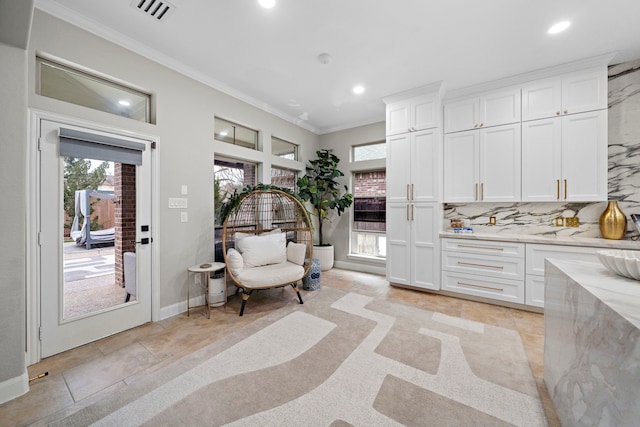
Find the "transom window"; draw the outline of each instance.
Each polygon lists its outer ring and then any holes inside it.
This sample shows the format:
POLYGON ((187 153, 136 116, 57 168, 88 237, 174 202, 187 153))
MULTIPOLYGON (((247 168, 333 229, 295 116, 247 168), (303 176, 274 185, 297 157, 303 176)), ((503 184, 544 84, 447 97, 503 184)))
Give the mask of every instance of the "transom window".
POLYGON ((297 145, 276 137, 272 137, 272 154, 281 157, 288 159, 294 160, 298 160, 298 147, 297 145))
POLYGON ((214 117, 215 139, 221 141, 231 144, 240 146, 256 150, 258 149, 258 131, 238 124, 221 118, 214 117))
POLYGON ((89 73, 37 56, 36 61, 38 72, 38 81, 37 90, 40 95, 66 102, 149 123, 151 122, 150 113, 151 95, 143 92, 89 73))
POLYGON ((358 145, 353 147, 353 161, 355 162, 360 161, 382 159, 386 158, 386 142, 382 141, 383 142, 370 143, 372 144, 358 145))

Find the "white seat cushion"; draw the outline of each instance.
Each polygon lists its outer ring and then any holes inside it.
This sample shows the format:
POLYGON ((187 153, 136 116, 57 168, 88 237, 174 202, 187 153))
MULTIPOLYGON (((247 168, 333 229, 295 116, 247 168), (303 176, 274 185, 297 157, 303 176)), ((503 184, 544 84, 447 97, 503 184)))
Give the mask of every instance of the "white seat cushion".
POLYGON ((245 267, 236 278, 245 288, 252 289, 257 289, 268 288, 279 285, 283 285, 296 282, 302 279, 305 269, 301 266, 287 261, 282 263, 249 268, 245 267))
POLYGON ((287 261, 286 244, 286 237, 284 233, 280 233, 261 236, 252 236, 246 237, 237 242, 237 250, 241 253, 245 267, 256 267, 271 264, 278 264, 287 261))

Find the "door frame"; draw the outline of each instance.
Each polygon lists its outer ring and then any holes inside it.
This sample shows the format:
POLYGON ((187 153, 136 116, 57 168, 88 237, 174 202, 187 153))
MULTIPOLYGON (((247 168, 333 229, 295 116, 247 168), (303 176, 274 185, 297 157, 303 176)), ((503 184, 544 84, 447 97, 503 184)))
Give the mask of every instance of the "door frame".
POLYGON ((48 120, 134 138, 144 139, 155 143, 156 149, 151 150, 151 222, 153 241, 151 257, 151 321, 160 321, 159 245, 161 240, 158 232, 159 224, 159 188, 158 181, 159 173, 158 148, 159 136, 128 130, 64 115, 36 109, 29 109, 29 120, 26 174, 27 191, 26 248, 26 366, 40 362, 41 349, 39 336, 40 318, 40 285, 38 269, 38 219, 37 208, 39 204, 39 182, 40 176, 38 148, 38 142, 41 120, 48 120))

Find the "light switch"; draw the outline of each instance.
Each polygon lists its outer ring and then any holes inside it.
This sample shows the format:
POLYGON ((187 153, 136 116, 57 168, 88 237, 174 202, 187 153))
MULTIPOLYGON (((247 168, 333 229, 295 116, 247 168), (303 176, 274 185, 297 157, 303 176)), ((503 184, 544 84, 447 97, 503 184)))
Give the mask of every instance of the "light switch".
POLYGON ((168 207, 174 209, 187 209, 188 207, 188 202, 186 198, 169 198, 169 200, 168 207))
POLYGON ((181 212, 180 219, 181 217, 181 222, 184 222, 182 223, 188 222, 188 212, 181 212))
POLYGON ((182 185, 181 188, 181 195, 187 195, 188 193, 188 186, 186 185, 182 185))

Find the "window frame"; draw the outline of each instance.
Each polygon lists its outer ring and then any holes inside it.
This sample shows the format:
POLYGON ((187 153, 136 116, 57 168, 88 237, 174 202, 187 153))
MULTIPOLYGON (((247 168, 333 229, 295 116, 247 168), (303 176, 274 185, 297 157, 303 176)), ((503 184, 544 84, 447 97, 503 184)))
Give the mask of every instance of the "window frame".
POLYGON ((260 131, 256 129, 241 124, 223 117, 214 116, 214 140, 251 150, 258 151, 260 150, 259 144, 260 138, 260 131), (251 142, 236 138, 236 133, 237 129, 254 135, 254 140, 251 144, 251 142), (223 131, 219 131, 219 122, 223 122, 229 127, 233 128, 233 135, 229 136, 228 133, 222 134, 223 131))
POLYGON ((298 161, 299 159, 299 145, 281 138, 271 135, 271 153, 272 155, 280 158, 289 160, 298 161), (274 140, 276 140, 280 143, 292 146, 293 148, 293 158, 287 157, 283 155, 274 152, 274 140))
POLYGON ((351 146, 351 154, 352 162, 356 163, 360 162, 377 161, 386 159, 386 140, 372 142, 361 144, 351 146), (379 145, 384 147, 384 155, 380 157, 376 157, 363 159, 357 159, 356 153, 359 148, 374 146, 379 145))
MULTIPOLYGON (((352 170, 351 173, 352 186, 354 195, 354 202, 351 214, 349 228, 349 252, 348 256, 382 260, 386 260, 386 196, 386 166, 371 169, 357 170, 352 170), (356 229, 356 213, 355 211, 356 199, 362 199, 365 198, 385 199, 385 230, 368 230, 356 229), (356 178, 358 174, 374 173, 376 172, 384 172, 385 176, 384 183, 384 194, 373 196, 356 196, 356 178), (358 252, 358 235, 367 235, 376 236, 376 241, 374 245, 374 254, 358 252), (380 239, 385 239, 383 244, 380 239)), ((383 160, 379 158, 377 161, 383 160)))

